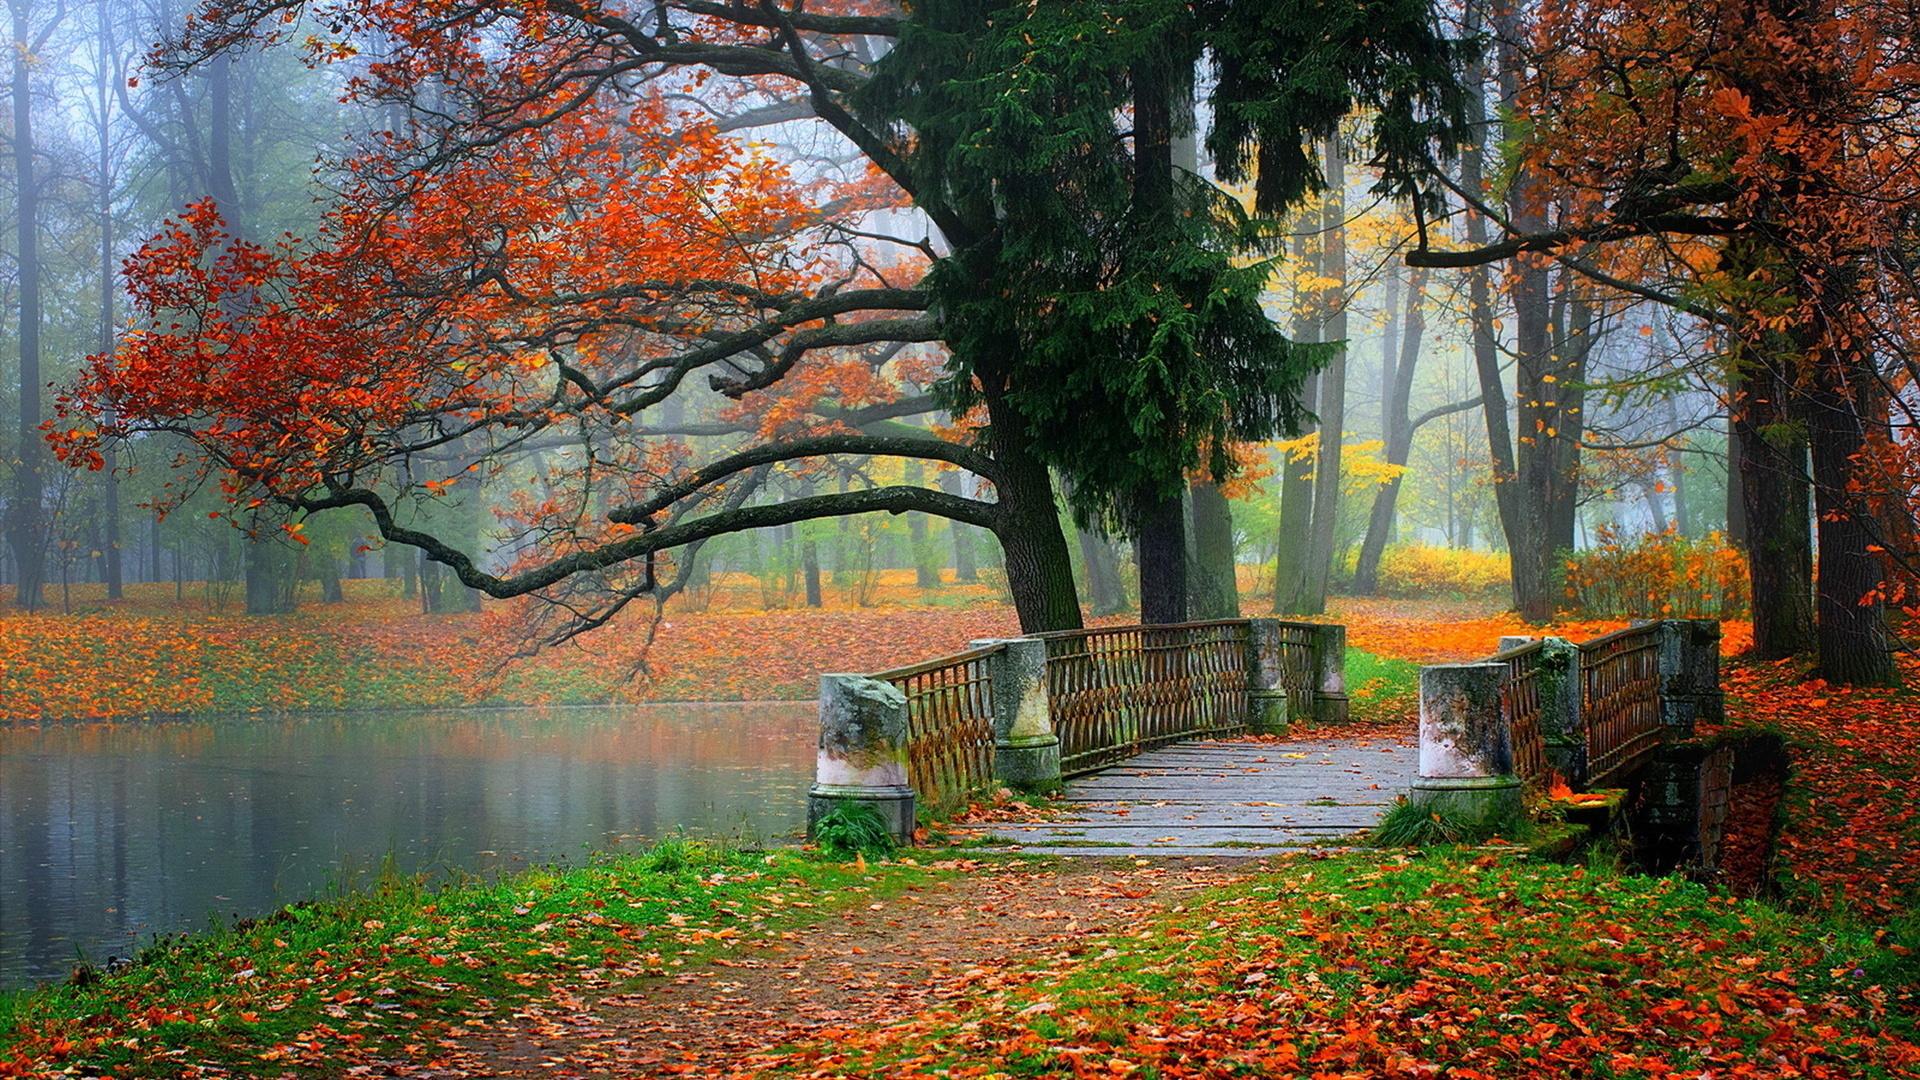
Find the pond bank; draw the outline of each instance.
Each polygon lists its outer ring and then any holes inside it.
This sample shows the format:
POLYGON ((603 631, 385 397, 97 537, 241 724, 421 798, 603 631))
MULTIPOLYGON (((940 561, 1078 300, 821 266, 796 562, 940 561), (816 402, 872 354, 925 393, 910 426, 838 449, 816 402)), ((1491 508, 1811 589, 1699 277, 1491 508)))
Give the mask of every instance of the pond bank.
POLYGON ((790 852, 732 852, 671 843, 643 855, 428 893, 405 882, 161 947, 139 967, 0 1004, 0 1075, 281 1076, 389 1074, 426 1077, 756 1074, 778 1066, 828 1076, 1223 1074, 1381 1076, 1713 1076, 1906 1077, 1919 1075, 1914 963, 1869 930, 1809 920, 1683 882, 1527 861, 1510 852, 1357 853, 1322 859, 1056 861, 917 852, 912 863, 834 864, 790 852))

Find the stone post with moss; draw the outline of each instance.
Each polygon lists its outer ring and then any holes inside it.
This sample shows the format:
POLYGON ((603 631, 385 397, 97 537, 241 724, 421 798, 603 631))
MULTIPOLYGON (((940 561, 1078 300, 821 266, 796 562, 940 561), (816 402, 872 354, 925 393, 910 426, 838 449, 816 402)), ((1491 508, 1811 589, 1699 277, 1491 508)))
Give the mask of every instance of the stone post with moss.
POLYGON ((1316 725, 1343 724, 1349 717, 1349 703, 1345 679, 1346 627, 1338 624, 1317 624, 1314 629, 1314 654, 1316 670, 1314 682, 1313 721, 1316 725))
POLYGON ((1469 663, 1426 666, 1420 671, 1419 774, 1412 786, 1410 802, 1447 815, 1474 832, 1491 831, 1521 816, 1522 783, 1513 772, 1511 725, 1500 690, 1507 666, 1502 663, 1469 663))
POLYGON ((1284 685, 1283 671, 1284 647, 1280 621, 1272 618, 1253 618, 1248 620, 1249 627, 1245 661, 1248 691, 1248 728, 1253 734, 1285 735, 1289 729, 1289 697, 1284 685))
POLYGON ((819 701, 820 730, 815 781, 809 793, 809 829, 843 801, 873 806, 898 842, 910 843, 916 827, 914 791, 909 784, 907 766, 908 715, 905 694, 889 683, 856 674, 822 674, 819 701))
POLYGON ((994 747, 993 776, 996 782, 1014 791, 1041 795, 1059 790, 1062 784, 1059 739, 1052 724, 1046 672, 1047 644, 1043 639, 1019 638, 1002 640, 980 640, 969 643, 972 648, 1004 646, 992 660, 991 674, 994 702, 994 747))
POLYGON ((1583 789, 1588 779, 1588 743, 1582 712, 1583 693, 1579 646, 1562 637, 1546 637, 1544 641, 1537 683, 1540 703, 1540 727, 1548 764, 1573 789, 1583 789))
POLYGON ((1659 660, 1661 717, 1669 739, 1693 738, 1696 723, 1718 723, 1724 721, 1724 701, 1719 679, 1721 628, 1718 621, 1699 619, 1666 619, 1659 623, 1659 660))

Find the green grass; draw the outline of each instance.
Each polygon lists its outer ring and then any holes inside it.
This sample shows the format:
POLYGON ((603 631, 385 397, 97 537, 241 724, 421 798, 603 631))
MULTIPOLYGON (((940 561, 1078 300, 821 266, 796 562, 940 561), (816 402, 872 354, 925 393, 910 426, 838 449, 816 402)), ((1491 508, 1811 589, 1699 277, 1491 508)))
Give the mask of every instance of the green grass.
POLYGON ((1348 689, 1350 717, 1359 722, 1389 724, 1417 717, 1420 665, 1406 660, 1381 657, 1357 648, 1349 647, 1346 654, 1346 684, 1348 689))
POLYGON ((270 916, 158 943, 128 969, 66 984, 0 995, 0 1077, 32 1067, 139 1076, 177 1076, 181 1060, 228 1067, 245 1074, 325 1070, 367 1054, 415 1056, 420 1045, 474 1023, 510 1018, 517 1003, 543 993, 549 984, 595 982, 615 988, 724 955, 774 947, 782 933, 833 911, 924 884, 945 873, 905 862, 861 867, 817 861, 795 852, 742 851, 671 839, 637 855, 598 859, 576 869, 536 869, 496 883, 469 881, 431 890, 422 881, 387 874, 361 892, 283 908, 270 916))
POLYGON ((944 1075, 1080 1076, 1096 1064, 1102 1076, 1425 1076, 1638 1078, 1807 1075, 1854 1078, 1914 1076, 1918 963, 1874 936, 1720 896, 1682 880, 1633 877, 1467 850, 1396 859, 1360 854, 1288 862, 1282 870, 1188 897, 1170 916, 1087 943, 1081 958, 984 990, 959 1009, 802 1055, 792 1067, 839 1076, 944 1075))

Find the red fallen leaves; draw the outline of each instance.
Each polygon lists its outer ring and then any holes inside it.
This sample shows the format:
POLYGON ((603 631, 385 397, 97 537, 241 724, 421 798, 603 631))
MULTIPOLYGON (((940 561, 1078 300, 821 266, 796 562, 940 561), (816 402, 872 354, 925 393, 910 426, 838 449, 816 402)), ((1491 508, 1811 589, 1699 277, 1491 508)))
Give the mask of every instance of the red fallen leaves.
MULTIPOLYGON (((1737 722, 1781 730, 1789 739, 1793 770, 1787 791, 1789 818, 1778 840, 1776 876, 1794 901, 1825 909, 1846 910, 1872 921, 1892 920, 1920 909, 1920 813, 1911 794, 1920 775, 1920 699, 1914 691, 1830 686, 1822 680, 1802 681, 1792 663, 1733 666, 1723 674, 1730 716, 1737 722)), ((1906 658, 1901 669, 1909 688, 1920 681, 1920 665, 1906 658)))

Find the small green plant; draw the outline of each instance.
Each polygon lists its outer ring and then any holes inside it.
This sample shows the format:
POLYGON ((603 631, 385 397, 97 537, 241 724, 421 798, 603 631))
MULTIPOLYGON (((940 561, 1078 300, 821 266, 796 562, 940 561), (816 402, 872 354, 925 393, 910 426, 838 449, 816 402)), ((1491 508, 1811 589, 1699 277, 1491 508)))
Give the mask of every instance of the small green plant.
POLYGON ((813 839, 823 853, 833 858, 842 859, 868 855, 889 856, 895 849, 894 839, 883 816, 871 803, 841 799, 813 824, 813 839))
POLYGON ((1435 844, 1464 844, 1470 840, 1482 840, 1482 836, 1475 836, 1475 828, 1443 807, 1425 807, 1411 803, 1403 795, 1380 816, 1380 824, 1374 826, 1369 838, 1375 847, 1426 847, 1435 844))
POLYGON ((669 836, 658 841, 638 857, 638 865, 645 871, 664 873, 678 873, 706 860, 703 845, 679 836, 669 836))

